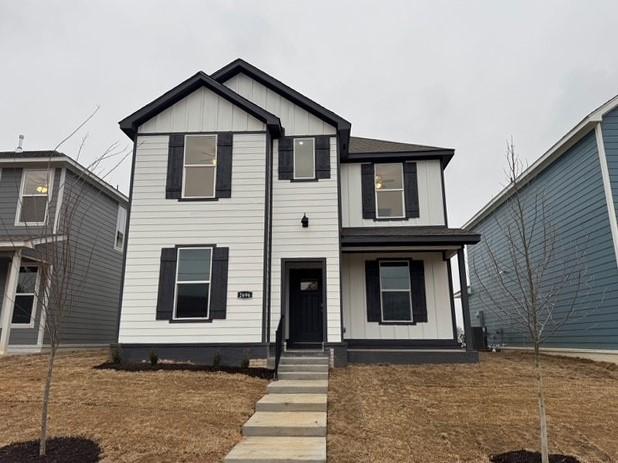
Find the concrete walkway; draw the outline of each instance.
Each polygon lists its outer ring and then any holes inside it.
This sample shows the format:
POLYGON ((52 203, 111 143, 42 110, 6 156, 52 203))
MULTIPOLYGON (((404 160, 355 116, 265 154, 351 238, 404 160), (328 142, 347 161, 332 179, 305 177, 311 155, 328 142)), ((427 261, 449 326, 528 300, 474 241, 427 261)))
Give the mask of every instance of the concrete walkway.
POLYGON ((309 351, 284 352, 279 369, 279 380, 268 385, 268 393, 257 402, 255 414, 243 425, 243 439, 230 452, 225 458, 225 463, 326 463, 327 402, 328 382, 328 358, 325 353, 309 351))

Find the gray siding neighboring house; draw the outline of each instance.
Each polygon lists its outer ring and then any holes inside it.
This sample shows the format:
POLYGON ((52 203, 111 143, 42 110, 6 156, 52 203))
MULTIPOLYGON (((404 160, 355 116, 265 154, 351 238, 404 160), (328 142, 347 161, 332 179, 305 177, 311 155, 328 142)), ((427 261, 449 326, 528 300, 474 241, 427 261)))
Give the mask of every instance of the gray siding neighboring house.
MULTIPOLYGON (((48 269, 44 262, 36 261, 43 255, 36 246, 69 246, 74 259, 73 273, 79 276, 79 290, 74 291, 75 298, 71 310, 66 313, 62 324, 61 345, 65 348, 103 346, 115 342, 119 303, 124 241, 119 248, 116 241, 119 209, 127 210, 128 202, 124 195, 92 174, 85 177, 87 170, 64 154, 56 152, 25 152, 0 152, 0 296, 3 310, 10 305, 13 312, 10 333, 8 337, 8 352, 37 352, 43 350, 49 343, 44 323, 45 318, 40 299, 45 292, 42 285, 46 284, 43 269, 48 269), (54 173, 47 205, 48 210, 44 225, 21 225, 16 218, 23 203, 20 194, 24 172, 48 169, 54 173), (15 293, 7 294, 5 290, 10 279, 11 260, 16 257, 19 249, 21 256, 21 268, 36 268, 36 288, 29 323, 16 314, 16 293, 20 292, 21 278, 15 293), (74 219, 65 222, 73 228, 69 241, 52 244, 41 244, 36 242, 41 236, 41 230, 59 236, 63 235, 64 219, 69 192, 78 192, 81 197, 74 219)), ((7 317, 0 313, 0 336, 7 317)), ((126 235, 126 229, 121 229, 122 236, 126 235)), ((62 272, 60 268, 51 272, 62 272)))
MULTIPOLYGON (((556 233, 554 257, 542 283, 552 286, 579 268, 584 274, 578 291, 575 279, 560 292, 555 311, 558 319, 570 310, 573 299, 576 296, 573 313, 566 322, 547 339, 544 345, 546 351, 592 358, 618 361, 618 272, 616 248, 618 236, 615 202, 618 191, 618 96, 595 110, 556 144, 519 178, 524 185, 521 197, 527 209, 527 219, 531 220, 535 197, 542 197, 546 200, 544 220, 552 226, 556 233)), ((499 228, 508 222, 509 205, 506 201, 509 191, 505 189, 467 223, 463 228, 482 234, 482 243, 468 250, 470 315, 473 326, 484 326, 488 344, 512 348, 529 348, 529 337, 514 319, 501 313, 493 307, 487 293, 499 295, 497 279, 489 267, 491 249, 497 259, 510 262, 504 231, 499 228)), ((533 238, 533 252, 540 253, 544 241, 540 228, 533 238)))

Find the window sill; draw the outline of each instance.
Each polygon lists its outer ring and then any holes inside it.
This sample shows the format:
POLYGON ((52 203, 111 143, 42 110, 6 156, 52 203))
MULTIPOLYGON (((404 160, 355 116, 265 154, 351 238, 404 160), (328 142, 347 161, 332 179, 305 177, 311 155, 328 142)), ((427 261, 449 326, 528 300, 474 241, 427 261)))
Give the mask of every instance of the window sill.
POLYGON ((410 219, 406 217, 398 217, 396 218, 373 218, 374 223, 375 222, 379 222, 383 221, 385 222, 398 221, 407 221, 410 219))
POLYGON ((214 198, 178 198, 177 201, 182 202, 204 202, 217 201, 220 199, 216 197, 214 198))
POLYGON ((29 322, 31 323, 11 323, 11 329, 33 329, 34 327, 34 322, 29 322))
POLYGON ((313 182, 318 182, 319 179, 317 178, 309 178, 305 179, 290 179, 290 182, 294 183, 313 182))
POLYGON ((405 326, 416 325, 417 323, 418 322, 410 321, 386 321, 381 321, 380 320, 379 325, 396 326, 405 326))
POLYGON ((170 318, 169 323, 173 324, 174 323, 212 323, 213 319, 209 318, 207 319, 171 319, 170 318))

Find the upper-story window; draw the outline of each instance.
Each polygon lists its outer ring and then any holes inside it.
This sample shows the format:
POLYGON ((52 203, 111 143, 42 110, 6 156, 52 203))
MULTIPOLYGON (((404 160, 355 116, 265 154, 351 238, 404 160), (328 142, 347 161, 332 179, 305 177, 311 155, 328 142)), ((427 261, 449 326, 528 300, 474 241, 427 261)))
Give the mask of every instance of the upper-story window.
POLYGON ((381 309, 381 317, 383 322, 401 322, 412 321, 412 303, 411 290, 410 269, 408 261, 382 261, 379 263, 380 279, 381 309))
POLYGON ((293 167, 294 179, 315 179, 315 142, 314 138, 296 138, 294 141, 293 167))
POLYGON ((177 253, 177 266, 175 296, 174 319, 186 319, 207 318, 209 313, 209 300, 211 281, 212 259, 212 248, 208 247, 192 247, 188 248, 178 248, 177 253))
POLYGON ((125 237, 127 218, 127 210, 122 206, 118 204, 117 217, 117 223, 116 221, 114 248, 117 250, 121 251, 124 249, 125 237))
POLYGON ((46 221, 51 180, 51 171, 47 169, 25 169, 23 172, 17 211, 17 224, 28 225, 43 225, 46 221))
POLYGON ((186 135, 185 139, 183 183, 183 198, 215 198, 217 154, 217 135, 186 135))
POLYGON ((405 195, 404 190, 403 167, 401 163, 379 163, 375 165, 375 183, 376 205, 376 218, 405 218, 405 195))

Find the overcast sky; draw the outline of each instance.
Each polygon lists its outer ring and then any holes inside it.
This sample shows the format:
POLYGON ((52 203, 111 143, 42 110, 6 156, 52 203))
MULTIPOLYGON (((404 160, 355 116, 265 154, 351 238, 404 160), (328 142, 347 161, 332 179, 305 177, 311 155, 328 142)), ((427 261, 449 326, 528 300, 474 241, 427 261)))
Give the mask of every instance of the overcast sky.
MULTIPOLYGON (((504 140, 513 135, 519 154, 531 163, 590 111, 618 93, 617 1, 433 1, 419 2, 303 1, 108 1, 0 1, 0 150, 14 150, 19 133, 25 134, 25 149, 51 149, 99 104, 100 110, 81 134, 89 133, 84 160, 95 158, 111 142, 129 145, 131 141, 118 129, 117 122, 199 70, 211 73, 239 56, 351 121, 353 135, 456 148, 456 156, 446 170, 446 188, 451 226, 461 226, 503 186, 504 140)), ((129 158, 107 179, 127 193, 131 162, 129 158)), ((61 148, 73 156, 80 140, 78 136, 61 148)))

